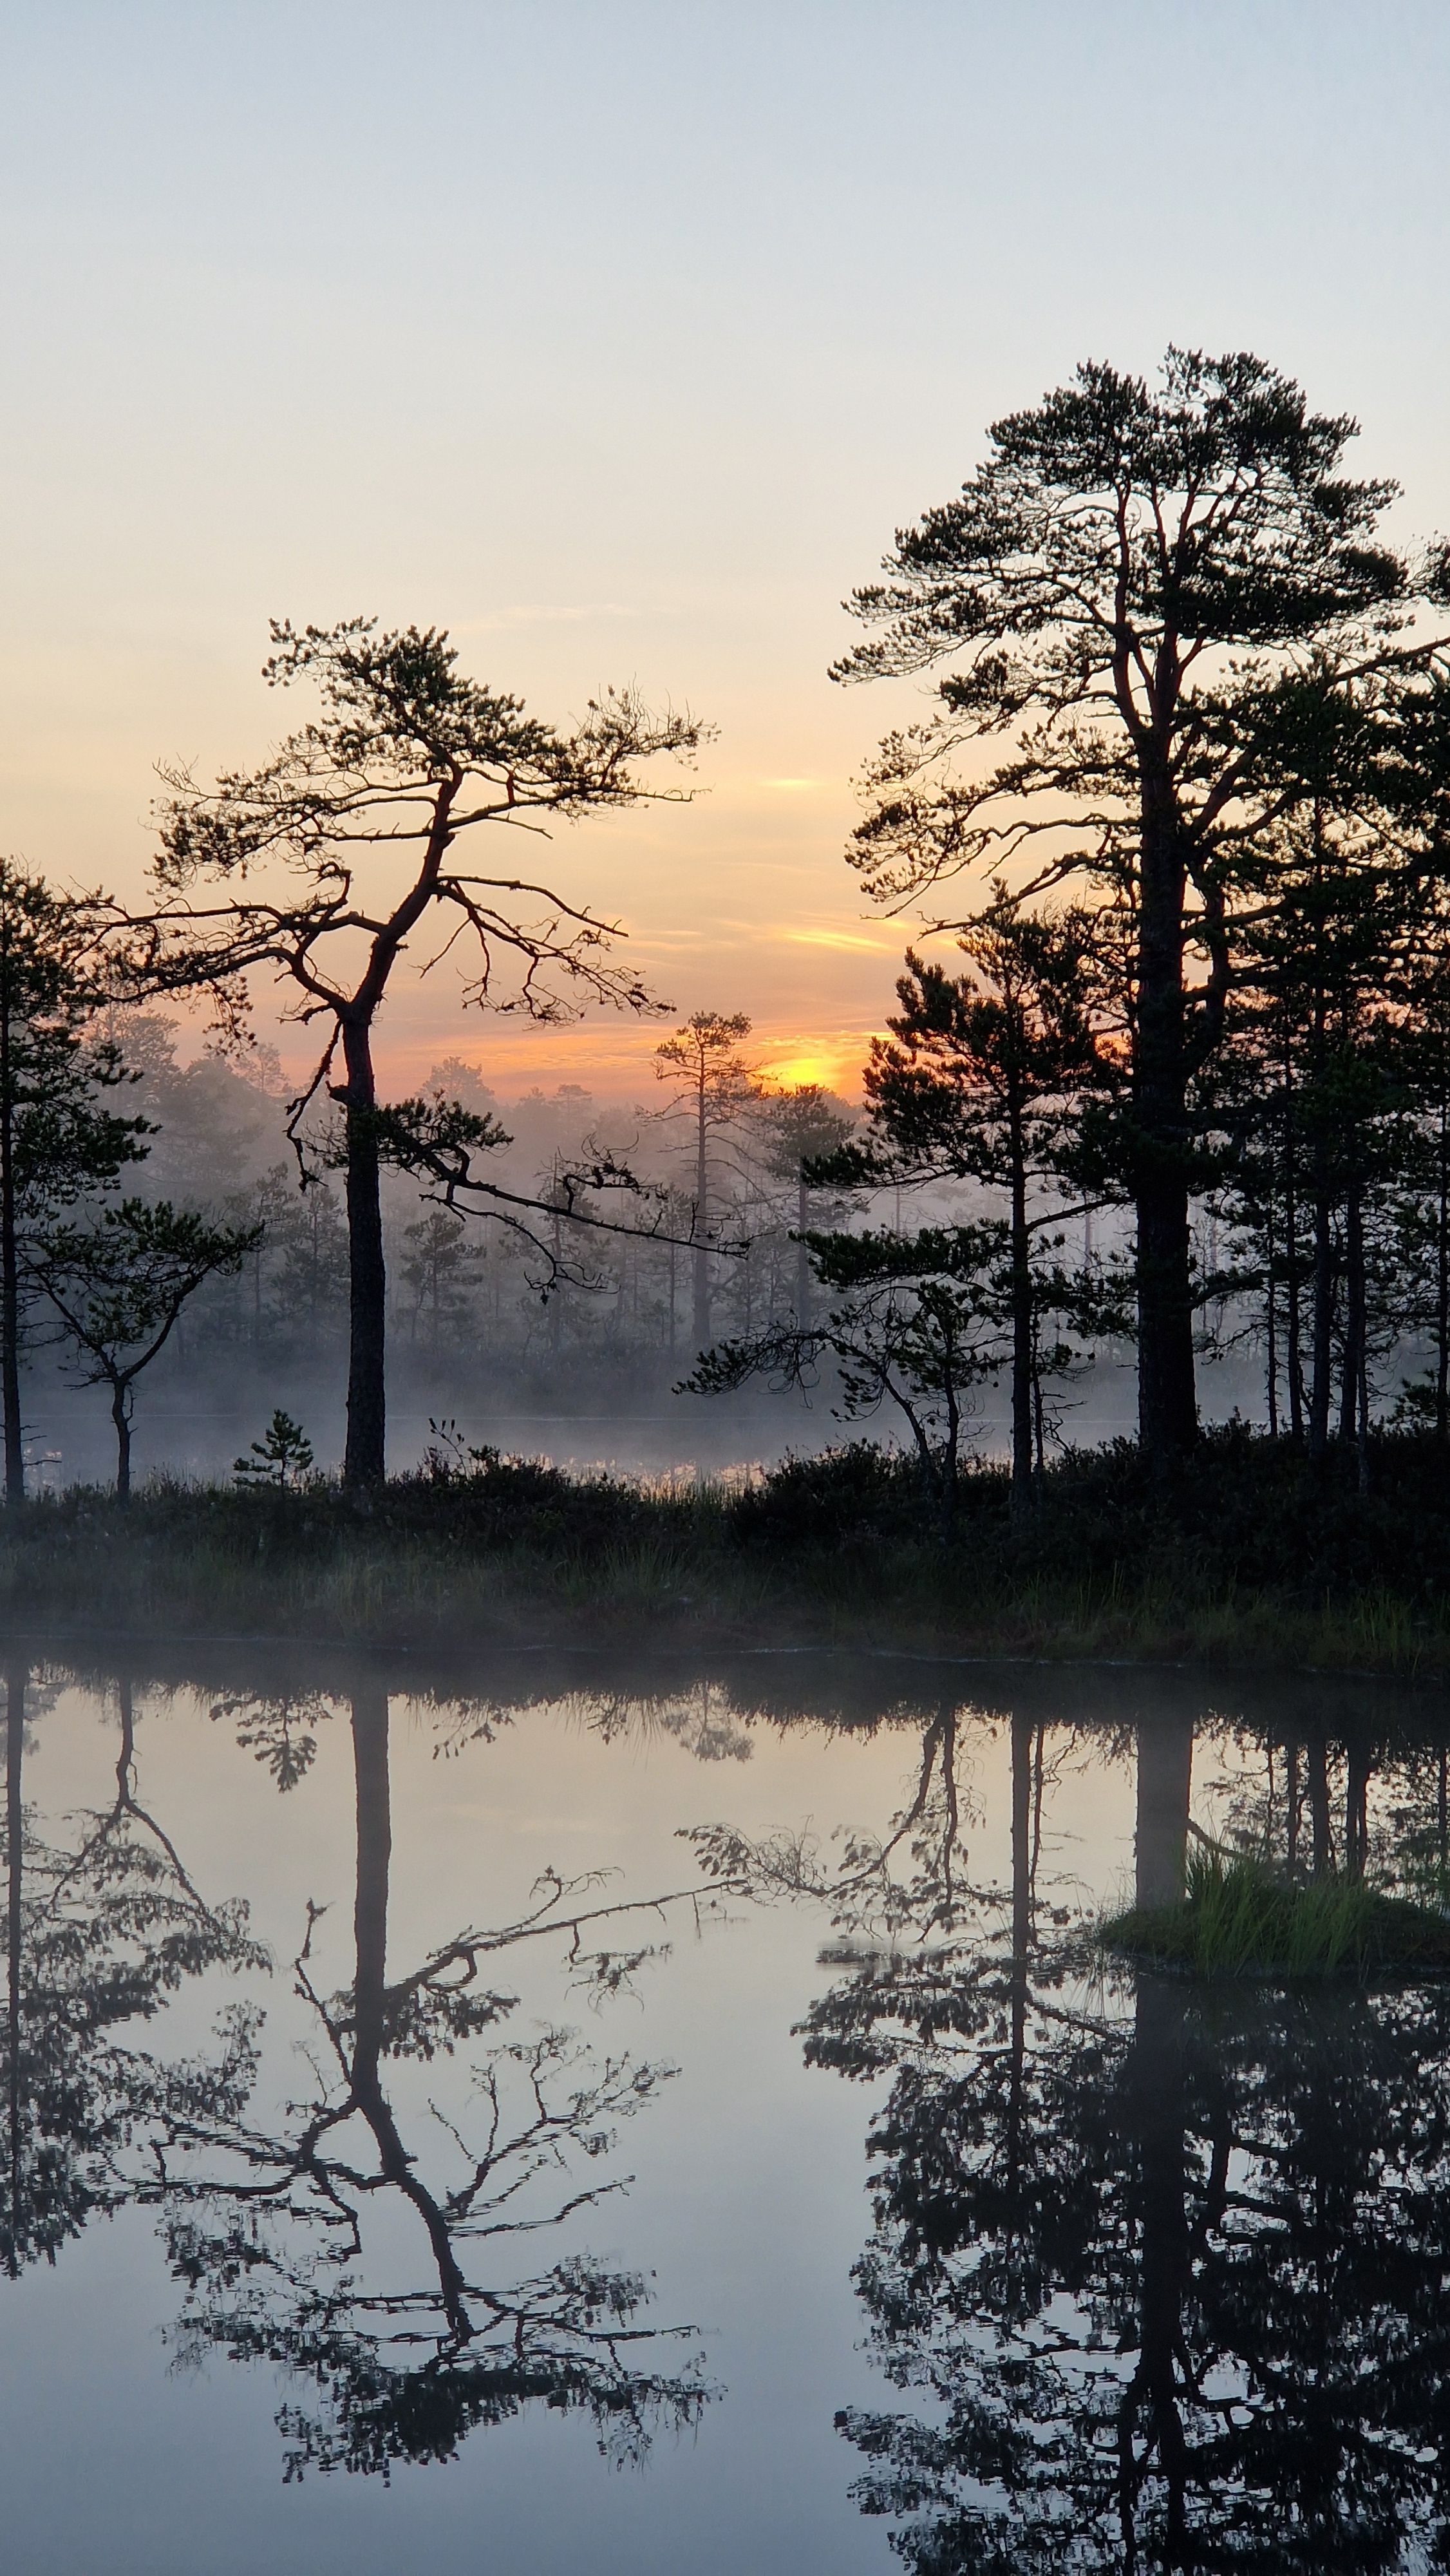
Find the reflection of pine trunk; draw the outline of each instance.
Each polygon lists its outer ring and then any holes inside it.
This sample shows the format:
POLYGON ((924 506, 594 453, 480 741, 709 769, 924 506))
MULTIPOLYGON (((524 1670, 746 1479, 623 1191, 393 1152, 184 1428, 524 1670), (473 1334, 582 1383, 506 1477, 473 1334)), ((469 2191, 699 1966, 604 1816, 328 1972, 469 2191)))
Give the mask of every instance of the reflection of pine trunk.
POLYGON ((1140 1722, 1137 1731, 1137 1809, 1135 1843, 1136 1902, 1145 1908, 1170 1904, 1180 1899, 1184 1891, 1193 1745, 1193 1719, 1165 1716, 1140 1722))
POLYGON ((1032 1729, 1030 1719, 1020 1713, 1013 1716, 1011 1734, 1012 1965, 1008 2161, 1009 2180, 1015 2182, 1020 2164, 1020 2137, 1027 2008, 1028 1958, 1032 1935, 1032 1729))
POLYGON ((1315 1880, 1326 1877, 1332 1863, 1332 1845, 1326 1746, 1321 1738, 1310 1743, 1306 1752, 1307 1787, 1311 1816, 1312 1838, 1312 1869, 1315 1880))
POLYGON ((343 1028, 346 1065, 346 1185, 350 1286, 350 1338, 344 1483, 353 1490, 382 1483, 385 1471, 385 1410, 386 1276, 381 1212, 380 1162, 373 1069, 367 1028, 350 1022, 343 1028))
POLYGON ((1344 1850, 1346 1873, 1352 1876, 1363 1876, 1367 1858, 1367 1797, 1372 1765, 1369 1746, 1363 1739, 1351 1737, 1347 1749, 1344 1850))
POLYGON ((387 1693, 377 1687, 357 1694, 352 1703, 352 1733, 356 1776, 357 1868, 355 1907, 356 1975, 353 2081, 355 2091, 377 2087, 382 2044, 391 1835, 387 1693))
POLYGON ((19 2274, 23 2148, 21 2063, 21 1997, 23 1869, 23 1821, 22 1776, 25 1703, 28 1667, 12 1664, 7 1673, 6 1752, 7 1855, 8 2130, 10 2174, 10 2245, 8 2269, 12 2279, 19 2274))
POLYGON ((397 2129, 393 2111, 382 2088, 381 2063, 386 2033, 386 1949, 391 1839, 388 1694, 381 1685, 360 1689, 352 1700, 352 1735, 356 1776, 357 1866, 354 1921, 356 1956, 350 2097, 374 2136, 383 2177, 403 2192, 416 2208, 428 2232, 450 2331, 462 2341, 473 2332, 465 2305, 465 2285, 454 2255, 443 2211, 418 2178, 397 2129))
POLYGON ((1183 2306, 1192 2271, 1185 2187, 1184 1993, 1165 1981, 1144 1977, 1137 1995, 1132 2071, 1132 2114, 1139 2148, 1141 2187, 1141 2234, 1139 2362, 1120 2414, 1120 2501, 1127 2565, 1136 2564, 1134 2517, 1143 2471, 1133 2457, 1133 2434, 1144 2423, 1167 2493, 1161 2565, 1165 2572, 1185 2568, 1187 2452, 1180 2406, 1179 2360, 1183 2339, 1183 2306))
POLYGON ((133 1684, 128 1674, 118 1682, 118 1709, 121 1731, 121 1742, 116 1767, 119 1800, 123 1804, 130 1803, 133 1789, 134 1739, 134 1693, 133 1684))

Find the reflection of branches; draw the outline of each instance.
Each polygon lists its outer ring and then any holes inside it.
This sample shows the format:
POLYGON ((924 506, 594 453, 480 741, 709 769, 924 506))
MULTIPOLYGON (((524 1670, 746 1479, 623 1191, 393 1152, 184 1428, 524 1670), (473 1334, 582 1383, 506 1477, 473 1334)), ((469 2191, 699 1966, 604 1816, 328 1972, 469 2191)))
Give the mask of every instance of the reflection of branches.
POLYGON ((115 1768, 116 1796, 111 1808, 93 1819, 95 1829, 71 1863, 61 1870, 51 1889, 52 1904, 108 1850, 118 1845, 127 1826, 139 1825, 157 1846, 171 1872, 177 1888, 201 1919, 221 1921, 196 1890, 169 1835, 136 1797, 134 1700, 131 1682, 123 1679, 118 1686, 118 1709, 121 1731, 120 1748, 115 1768))
MULTIPOLYGON (((451 2169, 434 2181, 406 2139, 383 2073, 387 2063, 429 2064, 499 2028, 515 2003, 482 1982, 487 1959, 547 1935, 561 1940, 569 1963, 596 1993, 614 1992, 648 1953, 589 1950, 596 1925, 701 1900, 698 1888, 648 1900, 580 1903, 600 1882, 546 1871, 521 1914, 503 1927, 461 1931, 401 1979, 385 1974, 391 1831, 387 1696, 379 1689, 359 1691, 351 1708, 357 1808, 353 1983, 328 1996, 314 1959, 322 1910, 312 1906, 293 1974, 314 2029, 311 2094, 276 2132, 246 2119, 173 2113, 157 2138, 151 2195, 165 2210, 173 2263, 189 2289, 179 2347, 192 2358, 218 2345, 237 2358, 268 2358, 317 2388, 321 2402, 283 2407, 289 2476, 310 2465, 387 2473, 395 2459, 445 2459, 475 2425, 501 2421, 530 2399, 590 2412, 612 2457, 638 2454, 653 2418, 693 2422, 707 2397, 696 2360, 669 2371, 644 2365, 661 2334, 634 2322, 645 2299, 644 2281, 578 2256, 502 2289, 477 2260, 498 2239, 546 2231, 624 2187, 622 2179, 575 2180, 574 2159, 597 2165, 611 2150, 619 2121, 650 2102, 670 2071, 612 2055, 599 2065, 563 2031, 494 2044, 473 2070, 472 2106, 466 2119, 428 2101, 429 2132, 451 2169), (398 2285, 394 2237, 379 2258, 372 2231, 390 2196, 416 2220, 426 2251, 426 2286, 398 2285)), ((244 1739, 256 1743, 258 1719, 244 1717, 244 1739)))
MULTIPOLYGON (((855 2493, 865 2512, 899 2518, 892 2547, 914 2576, 1146 2575, 1222 2567, 1303 2576, 1341 2565, 1371 2576, 1443 2561, 1450 2520, 1442 2280, 1450 2248, 1450 2008, 1439 1994, 1232 1993, 1111 1980, 1065 1909, 1042 1901, 1037 1882, 1046 1759, 1042 1733, 1020 1709, 1011 1720, 1012 1904, 917 1947, 839 1941, 825 1959, 842 1971, 803 2023, 807 2062, 871 2084, 880 2103, 870 2131, 874 2231, 855 2272, 875 2358, 896 2388, 920 2393, 921 2413, 854 2408, 836 2419, 863 2463, 855 2493)), ((1192 1732, 1166 1712, 1138 1728, 1137 1884, 1181 1884, 1192 1732)), ((824 1899, 850 1925, 848 1873, 796 1868, 776 1851, 776 1885, 824 1899)), ((917 1794, 892 1831, 911 1833, 934 1762, 929 1728, 917 1794)), ((1369 1765, 1349 1743, 1343 1773, 1347 1814, 1369 1765)))
POLYGON ((236 1720, 236 1741, 267 1769, 280 1792, 286 1793, 298 1785, 311 1768, 317 1749, 316 1727, 333 1716, 333 1707, 321 1692, 262 1699, 248 1697, 225 1700, 214 1705, 210 1713, 213 1721, 236 1720))
POLYGON ((895 2385, 924 2393, 927 2416, 856 2410, 837 2419, 865 2463, 856 2493, 866 2511, 904 2516, 894 2547, 916 2576, 969 2567, 992 2575, 1224 2567, 1308 2576, 1332 2565, 1368 2572, 1440 2562, 1445 2528, 1443 2267, 1450 2228, 1447 2007, 1438 1995, 1309 1995, 1225 2003, 1145 1984, 1131 2019, 1032 2016, 1016 2114, 1003 2032, 972 1961, 951 1975, 903 1968, 890 1986, 835 2003, 812 2033, 822 2060, 894 2080, 873 2132, 875 2231, 856 2274, 877 2358, 895 2385))
POLYGON ((245 1904, 208 1905, 189 1878, 171 1839, 136 1796, 133 1701, 128 1683, 120 1691, 121 1738, 114 1800, 73 1853, 45 1845, 26 1825, 21 1789, 27 1667, 18 1665, 7 1675, 6 1858, 8 1879, 6 2049, 8 2108, 7 2204, 0 2227, 0 2250, 11 2275, 42 2253, 51 2259, 96 2209, 113 2207, 128 2194, 122 2150, 165 2102, 233 2102, 245 2052, 240 2024, 228 2025, 217 2061, 169 2069, 112 2036, 120 2024, 154 2018, 166 1996, 215 1965, 260 1968, 267 1957, 248 1934, 245 1904))
POLYGON ((750 1760, 753 1750, 752 1736, 731 1707, 729 1695, 705 1677, 692 1687, 690 1696, 664 1702, 623 1693, 575 1699, 575 1707, 588 1731, 608 1745, 633 1734, 671 1738, 696 1759, 705 1762, 750 1760))
POLYGON ((974 1811, 960 1776, 960 1711, 954 1697, 947 1697, 924 1727, 920 1762, 911 1799, 882 1837, 857 1832, 844 1837, 836 1867, 823 1867, 815 1838, 809 1833, 781 1833, 755 1841, 723 1823, 692 1829, 685 1834, 708 1877, 735 1881, 759 1899, 806 1898, 827 1905, 837 1929, 871 1933, 894 1940, 907 1931, 921 1940, 954 1927, 963 1908, 980 1905, 985 1898, 966 1881, 961 1843, 963 1822, 974 1811), (904 1850, 913 1865, 908 1877, 897 1876, 892 1864, 904 1850))

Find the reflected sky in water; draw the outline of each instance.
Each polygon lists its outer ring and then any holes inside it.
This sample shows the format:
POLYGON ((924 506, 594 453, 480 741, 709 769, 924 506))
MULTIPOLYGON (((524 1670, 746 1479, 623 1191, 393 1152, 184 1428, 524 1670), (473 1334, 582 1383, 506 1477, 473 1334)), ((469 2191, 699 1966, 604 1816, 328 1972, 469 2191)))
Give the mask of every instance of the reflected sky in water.
POLYGON ((1415 2567, 1445 2564, 1443 2281, 1450 2271, 1450 2002, 1441 1990, 1212 1994, 1107 1972, 1084 1934, 1106 1903, 1175 1888, 1192 1833, 1246 1838, 1300 1872, 1362 1866, 1424 1891, 1444 1880, 1450 1824, 1444 1743, 1431 1702, 1354 1683, 1210 1686, 1186 1677, 771 1655, 695 1667, 520 1656, 450 1674, 220 1648, 124 1671, 14 1662, 6 1674, 6 1950, 0 2453, 13 2564, 41 2571, 468 2570, 771 2571, 1415 2567))

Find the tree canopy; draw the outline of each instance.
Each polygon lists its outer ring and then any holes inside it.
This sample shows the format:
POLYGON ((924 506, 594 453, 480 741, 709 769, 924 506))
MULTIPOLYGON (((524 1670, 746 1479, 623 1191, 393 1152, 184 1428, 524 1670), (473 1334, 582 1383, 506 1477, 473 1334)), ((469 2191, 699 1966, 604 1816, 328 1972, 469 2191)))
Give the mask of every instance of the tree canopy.
POLYGON ((312 682, 321 706, 258 770, 226 772, 204 787, 187 768, 165 768, 153 908, 114 920, 115 966, 128 993, 206 990, 226 1030, 244 1033, 255 978, 269 978, 290 991, 294 1016, 327 1032, 312 1080, 295 1106, 294 1136, 309 1102, 325 1089, 343 1112, 349 1240, 351 1334, 346 1479, 364 1487, 384 1475, 386 1297, 378 1175, 384 1158, 439 1174, 450 1194, 508 1201, 473 1173, 472 1156, 497 1142, 497 1124, 454 1103, 385 1105, 378 1100, 372 1049, 373 1024, 404 952, 426 970, 462 941, 472 964, 464 998, 478 1006, 554 1021, 591 1002, 643 1010, 650 1000, 639 974, 614 960, 620 927, 528 874, 485 873, 457 861, 461 838, 482 825, 537 835, 591 812, 678 791, 647 786, 641 770, 658 756, 690 757, 702 730, 688 714, 650 712, 632 689, 604 692, 569 731, 530 717, 520 701, 467 679, 447 635, 436 629, 379 630, 375 620, 352 619, 330 629, 275 623, 264 677, 274 688, 312 682))
POLYGON ((1447 809, 1447 554, 1442 546, 1411 555, 1384 542, 1379 523, 1397 487, 1344 472, 1353 419, 1313 412, 1298 385, 1247 352, 1215 358, 1170 347, 1157 387, 1100 363, 991 429, 989 455, 955 498, 898 532, 881 580, 858 589, 849 605, 872 632, 835 670, 845 680, 920 674, 948 661, 929 720, 889 733, 867 775, 869 805, 850 852, 868 894, 888 906, 943 902, 942 888, 966 869, 1006 871, 1019 900, 1083 874, 1120 922, 1119 1036, 1130 1074, 1116 1148, 1119 1179, 1137 1214, 1141 1437, 1160 1461, 1191 1444, 1195 1429, 1188 1198, 1197 1170, 1193 1085, 1223 1036, 1240 914, 1263 901, 1272 879, 1271 828, 1317 799, 1424 852, 1440 848, 1447 809))

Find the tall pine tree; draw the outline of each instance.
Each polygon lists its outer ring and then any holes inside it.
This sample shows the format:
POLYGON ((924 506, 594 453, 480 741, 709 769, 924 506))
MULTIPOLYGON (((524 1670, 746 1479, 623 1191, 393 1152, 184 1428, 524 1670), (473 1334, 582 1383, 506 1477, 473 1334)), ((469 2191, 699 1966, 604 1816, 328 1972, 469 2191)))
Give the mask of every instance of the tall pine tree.
POLYGON ((147 1121, 124 1115, 107 1097, 130 1082, 116 1043, 94 1032, 96 993, 86 970, 91 928, 86 905, 58 893, 12 858, 0 857, 0 1400, 3 1404, 6 1501, 15 1504, 24 1494, 24 1431, 20 1386, 21 1356, 34 1292, 27 1287, 26 1249, 42 1226, 85 1194, 114 1180, 124 1165, 144 1156, 147 1121))

